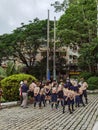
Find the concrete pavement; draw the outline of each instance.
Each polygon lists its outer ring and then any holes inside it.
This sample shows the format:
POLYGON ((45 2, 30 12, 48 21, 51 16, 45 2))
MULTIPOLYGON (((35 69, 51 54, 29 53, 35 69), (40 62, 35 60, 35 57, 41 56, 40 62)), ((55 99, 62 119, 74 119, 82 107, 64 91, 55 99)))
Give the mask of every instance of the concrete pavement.
MULTIPOLYGON (((33 105, 29 105, 28 108, 24 109, 19 106, 8 108, 0 110, 0 130, 93 130, 93 127, 96 121, 98 114, 98 94, 94 95, 90 94, 88 98, 89 98, 89 103, 84 107, 75 108, 75 110, 73 114, 69 114, 67 106, 66 107, 65 112, 66 113, 62 114, 62 107, 58 107, 60 108, 57 110, 51 110, 51 109, 50 105, 48 105, 44 108, 43 109, 39 109, 38 106, 35 110, 33 107, 33 105)), ((96 129, 98 130, 98 128, 96 129)))

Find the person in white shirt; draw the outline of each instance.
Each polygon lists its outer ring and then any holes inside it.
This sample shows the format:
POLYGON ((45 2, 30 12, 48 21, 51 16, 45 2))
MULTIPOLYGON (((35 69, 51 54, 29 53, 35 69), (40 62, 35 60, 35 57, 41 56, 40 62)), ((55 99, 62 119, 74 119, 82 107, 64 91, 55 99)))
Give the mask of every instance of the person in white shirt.
POLYGON ((82 90, 83 90, 83 95, 85 99, 85 103, 88 104, 87 91, 88 85, 86 81, 84 81, 84 78, 81 78, 79 85, 80 85, 82 90))

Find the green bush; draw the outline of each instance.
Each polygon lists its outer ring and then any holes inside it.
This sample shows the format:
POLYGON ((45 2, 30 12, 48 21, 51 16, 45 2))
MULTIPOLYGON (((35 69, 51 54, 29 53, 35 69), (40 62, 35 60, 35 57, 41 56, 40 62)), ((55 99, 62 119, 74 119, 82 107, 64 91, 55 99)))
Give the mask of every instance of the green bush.
POLYGON ((89 86, 88 89, 91 90, 98 89, 98 77, 90 77, 87 81, 89 86))
POLYGON ((81 72, 79 76, 81 79, 81 77, 85 79, 86 80, 92 76, 93 76, 93 74, 89 72, 81 72))
POLYGON ((2 81, 1 79, 1 84, 3 91, 3 98, 7 101, 14 101, 19 99, 19 90, 20 84, 19 86, 20 81, 27 80, 28 81, 28 85, 33 81, 31 80, 36 80, 34 81, 38 80, 34 77, 30 75, 24 74, 17 74, 13 75, 3 79, 2 81))

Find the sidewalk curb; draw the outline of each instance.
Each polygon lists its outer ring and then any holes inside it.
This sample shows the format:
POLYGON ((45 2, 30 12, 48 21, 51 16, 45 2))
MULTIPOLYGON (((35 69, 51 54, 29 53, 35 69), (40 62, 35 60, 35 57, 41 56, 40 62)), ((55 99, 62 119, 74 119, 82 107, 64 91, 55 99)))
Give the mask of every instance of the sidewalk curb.
POLYGON ((1 105, 2 109, 6 108, 15 107, 13 106, 17 106, 21 103, 18 101, 11 101, 13 102, 9 102, 1 103, 1 105))
POLYGON ((98 94, 98 89, 96 90, 87 90, 87 93, 90 94, 98 94))

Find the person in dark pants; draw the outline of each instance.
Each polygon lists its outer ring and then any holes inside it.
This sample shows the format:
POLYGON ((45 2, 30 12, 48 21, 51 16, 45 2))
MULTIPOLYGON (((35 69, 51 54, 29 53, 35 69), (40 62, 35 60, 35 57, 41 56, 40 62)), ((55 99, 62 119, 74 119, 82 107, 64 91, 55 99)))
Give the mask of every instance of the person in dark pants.
POLYGON ((22 93, 22 89, 23 81, 21 81, 19 85, 20 85, 19 89, 19 93, 20 103, 21 105, 23 100, 22 93))
POLYGON ((72 84, 73 84, 73 90, 75 93, 75 106, 78 107, 80 106, 80 99, 79 88, 78 84, 76 80, 74 80, 72 84))
POLYGON ((74 91, 70 90, 69 90, 68 94, 68 98, 67 102, 68 106, 68 111, 69 109, 70 114, 72 114, 74 110, 74 99, 75 95, 74 91))
POLYGON ((63 113, 65 113, 65 106, 67 105, 68 95, 68 91, 69 91, 67 86, 63 88, 63 113))
POLYGON ((80 97, 79 95, 80 99, 80 103, 85 107, 85 105, 83 99, 83 91, 81 87, 80 86, 79 91, 80 97))
POLYGON ((57 89, 57 104, 59 107, 59 102, 61 102, 61 106, 63 106, 63 96, 64 98, 63 91, 63 84, 59 84, 58 88, 57 89))
POLYGON ((41 103, 40 90, 38 83, 37 84, 37 85, 34 89, 34 108, 36 108, 36 104, 38 103, 39 104, 39 108, 41 108, 41 103))
POLYGON ((64 95, 63 100, 63 113, 65 113, 65 107, 67 104, 67 96, 64 95))
POLYGON ((75 95, 74 91, 70 90, 68 89, 70 88, 65 88, 63 89, 64 93, 64 100, 63 113, 65 113, 65 107, 66 103, 68 106, 68 110, 70 113, 71 115, 73 113, 74 109, 74 99, 75 95))
POLYGON ((55 105, 56 110, 57 108, 57 88, 55 87, 52 88, 51 101, 51 107, 53 110, 54 106, 55 105))
POLYGON ((82 87, 83 91, 83 95, 85 99, 85 103, 88 104, 87 92, 88 84, 85 82, 83 82, 82 87))
POLYGON ((34 89, 36 86, 36 84, 34 80, 33 80, 31 84, 29 85, 29 89, 28 96, 30 96, 30 102, 33 103, 34 99, 34 89))
POLYGON ((75 105, 76 107, 80 107, 80 95, 78 90, 76 93, 75 91, 75 105))
POLYGON ((80 81, 79 86, 80 84, 82 91, 83 89, 83 92, 82 97, 83 95, 85 99, 85 103, 88 104, 87 91, 88 85, 86 81, 84 81, 84 78, 81 78, 80 81))
POLYGON ((47 105, 47 101, 49 101, 49 105, 51 101, 51 87, 49 83, 49 81, 47 81, 44 87, 45 93, 45 101, 47 105))
POLYGON ((22 94, 23 100, 21 105, 23 108, 27 108, 27 104, 28 96, 28 91, 27 80, 24 80, 23 84, 21 88, 22 88, 22 94))
POLYGON ((40 104, 42 107, 42 102, 45 108, 45 92, 44 88, 41 88, 40 93, 40 104))

